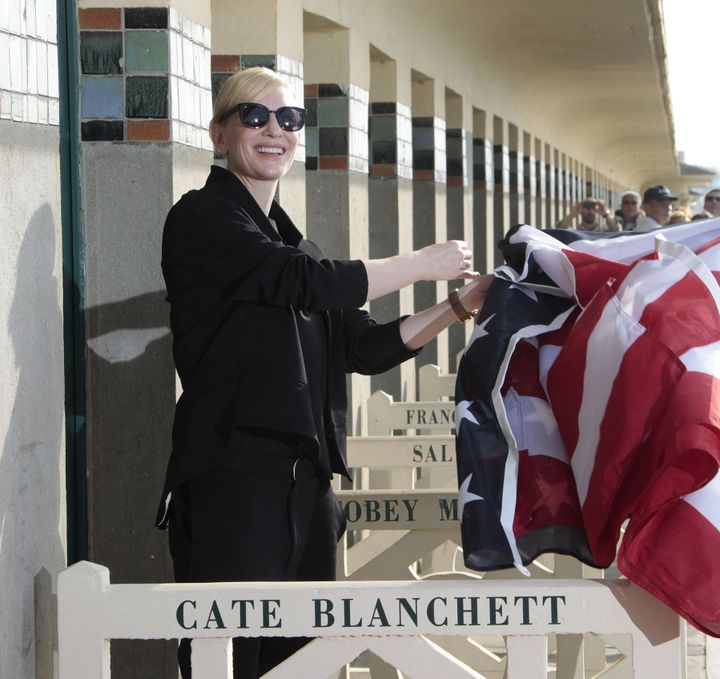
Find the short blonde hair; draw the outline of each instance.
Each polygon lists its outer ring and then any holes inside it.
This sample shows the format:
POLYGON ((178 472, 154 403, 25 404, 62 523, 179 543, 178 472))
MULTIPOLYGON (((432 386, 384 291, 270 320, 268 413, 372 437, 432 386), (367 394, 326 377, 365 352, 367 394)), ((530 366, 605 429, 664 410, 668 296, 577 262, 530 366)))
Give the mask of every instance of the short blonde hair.
POLYGON ((213 116, 209 127, 218 124, 223 115, 234 106, 240 103, 256 101, 272 90, 279 87, 285 87, 289 89, 288 83, 274 71, 265 67, 252 67, 235 73, 226 80, 219 92, 214 105, 213 116))

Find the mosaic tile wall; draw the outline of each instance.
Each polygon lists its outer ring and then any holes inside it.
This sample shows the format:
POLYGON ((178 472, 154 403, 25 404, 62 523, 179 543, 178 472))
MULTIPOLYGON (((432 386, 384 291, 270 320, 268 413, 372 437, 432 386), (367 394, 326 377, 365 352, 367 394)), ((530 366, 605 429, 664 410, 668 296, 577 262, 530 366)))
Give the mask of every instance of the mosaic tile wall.
POLYGON ((412 117, 413 168, 413 178, 418 181, 433 181, 446 184, 447 178, 446 129, 445 120, 434 117, 412 117))
POLYGON ((542 198, 546 198, 546 165, 539 159, 535 159, 535 184, 536 182, 535 191, 536 195, 542 198))
MULTIPOLYGON (((304 96, 303 73, 303 63, 280 55, 220 55, 212 54, 211 61, 212 100, 213 104, 224 82, 236 71, 255 66, 264 66, 272 69, 279 73, 289 85, 299 102, 303 102, 304 96)), ((301 132, 295 156, 295 162, 305 162, 306 132, 304 128, 301 132)), ((221 157, 216 154, 216 158, 221 157)))
POLYGON ((404 104, 393 102, 373 102, 370 107, 369 130, 370 152, 370 172, 372 176, 399 177, 412 179, 412 122, 410 108, 404 104))
POLYGON ((517 151, 513 150, 509 150, 508 154, 509 168, 509 183, 510 193, 517 194, 519 186, 522 180, 522 168, 519 164, 519 155, 517 151))
POLYGON ((447 182, 448 186, 463 186, 467 184, 467 164, 465 152, 465 147, 467 132, 461 128, 451 128, 447 130, 446 137, 447 171, 447 182))
POLYGON ((509 150, 507 146, 500 144, 493 145, 494 171, 495 192, 509 193, 510 185, 509 150))
POLYGON ((211 113, 210 32, 208 28, 185 17, 174 8, 135 7, 131 8, 92 8, 79 10, 81 95, 80 100, 81 131, 83 141, 173 141, 208 150, 212 148, 207 132, 211 113))
POLYGON ((524 193, 531 196, 537 196, 537 183, 535 174, 536 170, 536 165, 534 157, 529 155, 523 155, 523 173, 524 181, 523 185, 524 193))
POLYGON ((367 91, 354 85, 330 84, 313 84, 304 86, 305 106, 308 112, 306 127, 306 170, 351 170, 368 174, 369 167, 368 120, 369 96, 367 91))
POLYGON ((473 174, 474 190, 481 191, 492 190, 493 180, 493 145, 491 140, 480 138, 473 138, 473 174))
POLYGON ((56 0, 0 0, 0 119, 59 126, 59 103, 56 0))

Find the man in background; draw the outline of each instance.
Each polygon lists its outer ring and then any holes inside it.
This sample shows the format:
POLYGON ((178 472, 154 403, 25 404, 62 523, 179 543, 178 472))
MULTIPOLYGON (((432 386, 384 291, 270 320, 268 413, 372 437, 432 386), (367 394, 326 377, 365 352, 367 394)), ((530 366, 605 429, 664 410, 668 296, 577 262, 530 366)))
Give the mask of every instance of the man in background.
POLYGON ((635 230, 641 230, 645 231, 665 226, 669 221, 672 205, 678 198, 671 193, 668 187, 661 185, 655 185, 647 188, 643 195, 642 209, 645 213, 645 217, 639 218, 635 230))
POLYGON ((616 219, 623 231, 635 230, 638 219, 643 215, 640 206, 641 202, 641 198, 640 194, 634 191, 625 191, 621 197, 621 205, 620 209, 616 211, 616 219))
POLYGON ((558 228, 572 228, 576 217, 580 216, 580 223, 577 227, 577 230, 590 231, 619 231, 620 229, 614 217, 607 208, 602 200, 591 197, 585 199, 575 204, 572 210, 556 224, 558 228))

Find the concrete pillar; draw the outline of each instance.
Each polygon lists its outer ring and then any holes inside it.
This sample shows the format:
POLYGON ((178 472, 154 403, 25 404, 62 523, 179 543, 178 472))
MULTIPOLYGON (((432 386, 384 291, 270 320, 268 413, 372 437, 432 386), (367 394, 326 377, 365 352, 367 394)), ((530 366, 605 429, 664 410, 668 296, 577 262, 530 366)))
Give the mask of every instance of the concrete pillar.
POLYGON ((562 163, 562 155, 557 149, 553 149, 553 155, 554 177, 555 181, 554 186, 554 211, 553 224, 555 224, 565 215, 564 194, 562 163))
MULTIPOLYGON (((446 134, 447 152, 447 238, 464 240, 468 242, 474 253, 474 267, 478 264, 473 242, 472 169, 472 109, 468 101, 450 90, 446 90, 445 103, 448 129, 446 134)), ((457 367, 456 360, 457 354, 463 350, 472 330, 472 324, 463 324, 453 323, 448 330, 448 350, 449 372, 456 372, 457 367)), ((449 286, 458 287, 464 284, 463 280, 449 282, 449 286)))
MULTIPOLYGON (((308 146, 306 184, 307 213, 311 216, 307 225, 307 236, 317 242, 330 257, 345 259, 368 258, 369 251, 368 171, 369 167, 368 120, 370 73, 369 44, 352 31, 337 25, 326 30, 304 32, 305 103, 307 108, 316 112, 315 124, 307 127, 308 146)), ((356 435, 367 434, 366 402, 370 395, 370 378, 354 374, 349 382, 351 425, 348 432, 356 435)))
POLYGON ((568 213, 570 209, 568 173, 568 156, 564 153, 558 153, 558 202, 558 214, 560 219, 568 213))
POLYGON ((509 227, 524 221, 524 153, 523 140, 522 135, 517 126, 513 124, 508 124, 508 144, 510 196, 510 214, 508 224, 509 227))
POLYGON ((536 224, 535 218, 537 195, 537 168, 534 153, 534 146, 531 135, 526 132, 523 135, 523 144, 524 148, 523 163, 524 173, 523 182, 524 204, 524 222, 532 225, 536 224))
POLYGON ((577 161, 573 158, 568 156, 568 176, 569 190, 568 203, 571 208, 580 198, 578 195, 578 189, 576 180, 577 174, 576 175, 577 161))
MULTIPOLYGON (((368 186, 369 208, 369 253, 371 258, 382 258, 413 250, 412 173, 412 127, 410 106, 411 96, 410 68, 401 69, 395 61, 371 47, 370 112, 369 124, 370 146, 370 177, 368 186)), ((380 389, 392 395, 397 400, 412 400, 416 392, 415 360, 405 362, 389 371, 371 378, 372 393, 380 389)), ((399 292, 384 296, 370 304, 371 313, 379 322, 388 321, 404 314, 411 314, 414 309, 413 286, 408 286, 399 292)))
MULTIPOLYGON (((510 218, 510 176, 507 122, 494 115, 493 120, 494 178, 494 220, 495 242, 500 241, 511 225, 510 218)), ((503 262, 500 252, 496 247, 495 252, 495 266, 500 266, 503 262)))
MULTIPOLYGON (((424 75, 414 71, 412 79, 413 173, 413 214, 414 248, 420 248, 429 244, 447 240, 446 174, 446 131, 444 87, 424 75)), ((446 282, 423 281, 415 285, 415 309, 421 310, 433 305, 447 296, 448 287, 446 282)), ((418 367, 429 363, 437 364, 445 372, 448 368, 448 341, 446 332, 426 345, 416 362, 418 367)))
MULTIPOLYGON (((235 71, 254 66, 265 66, 278 72, 288 83, 294 92, 299 105, 303 105, 304 93, 302 6, 289 0, 270 0, 269 4, 238 3, 234 0, 210 0, 214 22, 212 29, 212 60, 211 64, 213 100, 223 83, 235 71)), ((305 180, 306 140, 310 126, 308 125, 301 133, 293 165, 280 183, 277 192, 277 199, 299 228, 304 231, 306 207, 305 180)))
POLYGON ((535 210, 535 220, 534 225, 540 228, 549 228, 549 224, 547 220, 547 175, 545 156, 545 150, 546 146, 541 140, 536 138, 535 143, 536 182, 537 188, 535 210))
POLYGON ((546 223, 547 228, 553 228, 557 223, 557 198, 556 187, 557 177, 556 152, 549 144, 545 144, 546 180, 547 184, 546 223))
POLYGON ((582 182, 583 190, 583 195, 593 195, 594 188, 594 184, 592 180, 592 171, 590 167, 584 165, 583 172, 583 184, 582 182))
MULTIPOLYGON (((210 41, 211 16, 210 1, 180 2, 169 7, 166 2, 148 2, 144 7, 98 6, 106 3, 83 0, 79 16, 82 208, 85 279, 87 362, 87 457, 90 560, 108 566, 117 582, 149 582, 173 580, 166 535, 152 526, 171 445, 171 428, 176 397, 176 384, 164 284, 160 268, 162 228, 169 208, 183 193, 204 183, 212 158, 207 128, 211 114, 210 41)), ((175 671, 175 643, 113 641, 113 677, 159 676, 175 671)))
POLYGON ((476 265, 481 272, 490 272, 494 267, 494 252, 495 248, 494 229, 494 187, 492 131, 490 123, 493 118, 480 109, 473 109, 473 239, 476 265))
MULTIPOLYGON (((0 241, 3 265, 0 269, 0 323, 3 329, 0 345, 0 526, 0 598, 3 610, 0 620, 0 676, 21 679, 56 676, 57 630, 55 587, 57 574, 66 567, 68 503, 66 499, 65 392, 63 325, 73 323, 63 312, 63 221, 69 224, 61 209, 61 156, 60 100, 58 66, 58 23, 54 1, 37 7, 34 1, 4 2, 0 14, 0 186, 0 207, 3 217, 0 241)), ((68 392, 68 416, 72 419, 72 400, 68 392)))

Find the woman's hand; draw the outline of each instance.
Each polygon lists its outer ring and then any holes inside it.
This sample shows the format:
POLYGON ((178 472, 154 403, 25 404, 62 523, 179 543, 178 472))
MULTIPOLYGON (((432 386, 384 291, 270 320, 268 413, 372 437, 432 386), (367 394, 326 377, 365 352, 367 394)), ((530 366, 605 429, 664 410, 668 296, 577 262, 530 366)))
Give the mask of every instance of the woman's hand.
MULTIPOLYGON (((403 320, 400 325, 401 338, 408 349, 417 350, 454 322, 459 319, 448 300, 444 300, 430 308, 415 314, 403 320)), ((488 290, 494 278, 492 274, 478 275, 476 279, 458 289, 459 302, 468 311, 479 310, 484 304, 488 290)))
POLYGON ((424 280, 443 281, 441 280, 470 279, 477 278, 478 272, 471 270, 472 264, 472 253, 465 241, 459 240, 452 240, 445 243, 432 244, 415 252, 420 259, 420 278, 424 280))
POLYGON ((494 279, 494 275, 490 274, 479 275, 472 282, 459 288, 458 291, 459 300, 464 308, 469 311, 480 310, 485 302, 489 288, 494 279))

